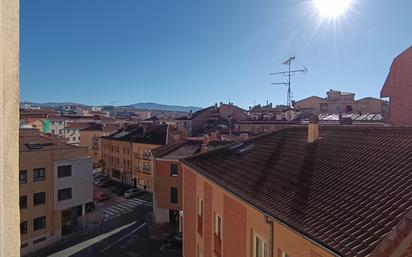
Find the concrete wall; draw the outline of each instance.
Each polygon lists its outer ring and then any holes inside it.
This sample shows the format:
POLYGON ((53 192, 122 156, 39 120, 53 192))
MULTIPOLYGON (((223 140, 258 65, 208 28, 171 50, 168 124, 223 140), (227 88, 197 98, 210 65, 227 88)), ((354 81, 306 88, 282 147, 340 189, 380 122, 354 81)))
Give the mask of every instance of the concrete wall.
POLYGON ((0 256, 11 257, 20 255, 19 207, 18 200, 19 196, 18 171, 18 153, 19 99, 19 1, 15 0, 0 0, 0 111, 0 155, 1 159, 0 164, 0 256))
POLYGON ((93 200, 93 189, 92 168, 91 157, 85 157, 83 158, 72 159, 56 160, 54 163, 54 206, 55 210, 62 210, 70 208, 79 205, 84 204, 93 200), (72 188, 72 199, 62 201, 58 202, 58 190, 65 188, 72 188), (66 165, 72 165, 72 176, 68 177, 58 178, 58 173, 57 171, 59 166, 63 166, 66 165))

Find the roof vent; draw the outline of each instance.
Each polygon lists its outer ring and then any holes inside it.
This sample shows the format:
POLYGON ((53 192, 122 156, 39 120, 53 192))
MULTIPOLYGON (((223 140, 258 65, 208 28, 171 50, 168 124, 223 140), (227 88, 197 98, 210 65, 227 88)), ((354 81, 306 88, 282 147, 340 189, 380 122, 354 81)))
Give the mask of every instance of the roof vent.
POLYGON ((42 149, 42 145, 40 143, 34 142, 29 142, 27 145, 29 148, 34 150, 37 149, 42 149))
POLYGON ((230 147, 231 152, 232 151, 235 151, 242 147, 244 144, 245 143, 239 143, 237 144, 236 144, 230 147))
POLYGON ((255 147, 255 145, 251 144, 253 145, 249 145, 245 147, 238 150, 237 153, 242 154, 246 153, 247 152, 255 147))

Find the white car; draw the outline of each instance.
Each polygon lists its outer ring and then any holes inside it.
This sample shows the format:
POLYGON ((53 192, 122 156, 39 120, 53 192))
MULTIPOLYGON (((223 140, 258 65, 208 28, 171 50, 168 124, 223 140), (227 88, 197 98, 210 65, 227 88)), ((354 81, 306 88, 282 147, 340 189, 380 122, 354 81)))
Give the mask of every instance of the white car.
POLYGON ((132 198, 137 196, 141 196, 144 195, 145 192, 142 190, 136 188, 133 188, 126 190, 124 194, 124 197, 128 198, 132 198))

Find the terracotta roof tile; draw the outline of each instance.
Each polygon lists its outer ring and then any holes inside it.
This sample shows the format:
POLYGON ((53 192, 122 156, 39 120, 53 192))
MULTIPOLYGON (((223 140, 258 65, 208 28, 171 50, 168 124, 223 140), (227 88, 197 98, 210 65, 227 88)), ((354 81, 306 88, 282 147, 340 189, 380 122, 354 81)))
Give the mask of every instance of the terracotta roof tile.
POLYGON ((294 127, 267 134, 245 141, 241 149, 253 145, 251 149, 242 153, 232 149, 236 144, 221 148, 211 152, 184 159, 183 162, 266 214, 286 224, 302 234, 323 245, 339 255, 346 256, 369 256, 390 231, 396 227, 408 211, 412 209, 412 128, 320 127, 320 140, 311 144, 307 143, 307 129, 303 127, 294 127))

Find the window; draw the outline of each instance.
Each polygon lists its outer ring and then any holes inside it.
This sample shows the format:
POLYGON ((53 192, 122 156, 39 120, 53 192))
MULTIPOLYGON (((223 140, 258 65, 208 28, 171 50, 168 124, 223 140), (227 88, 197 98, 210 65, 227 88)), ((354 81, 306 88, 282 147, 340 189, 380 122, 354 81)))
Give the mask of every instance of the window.
POLYGON ((126 154, 126 149, 127 148, 123 147, 123 153, 126 154))
POLYGON ((121 173, 120 170, 114 169, 112 169, 112 177, 118 179, 122 178, 121 177, 121 173))
POLYGON ((44 192, 41 192, 33 194, 33 205, 35 206, 45 204, 46 200, 46 193, 44 192))
POLYGON ((215 235, 219 237, 220 238, 222 238, 222 218, 218 215, 216 215, 215 224, 215 235))
POLYGON ((27 170, 20 170, 19 174, 19 178, 20 184, 26 184, 27 182, 27 170))
POLYGON ((255 241, 254 239, 255 244, 254 251, 254 257, 265 257, 267 256, 266 251, 267 251, 266 247, 266 243, 258 236, 255 236, 255 241))
POLYGON ((59 166, 58 169, 58 178, 66 177, 70 177, 72 174, 72 166, 70 165, 65 165, 63 166, 59 166))
POLYGON ((123 159, 123 165, 126 165, 126 159, 123 159))
POLYGON ((119 158, 117 156, 117 164, 121 163, 119 162, 119 158))
POLYGON ((33 221, 33 229, 34 231, 42 229, 46 227, 46 217, 44 216, 36 218, 33 221))
POLYGON ((45 168, 38 168, 33 170, 33 180, 34 182, 41 181, 45 180, 45 168))
POLYGON ((176 187, 172 187, 170 188, 171 196, 171 203, 177 204, 178 202, 178 188, 176 187))
POLYGON ((203 235, 203 200, 199 198, 198 199, 198 205, 197 226, 197 230, 200 235, 203 235))
POLYGON ((39 238, 35 240, 33 240, 33 244, 36 244, 42 242, 46 240, 46 237, 42 237, 40 238, 39 238))
POLYGON ((27 234, 28 230, 28 225, 27 221, 24 221, 20 223, 20 230, 21 234, 27 234))
POLYGON ((215 219, 214 238, 214 252, 217 257, 221 256, 221 252, 222 246, 221 248, 222 238, 222 220, 221 216, 217 215, 215 215, 215 219))
POLYGON ((27 207, 27 196, 20 196, 19 201, 20 205, 20 209, 26 209, 27 207))
POLYGON ((66 189, 62 189, 58 190, 58 201, 63 201, 65 200, 72 199, 72 188, 64 188, 66 189))
POLYGON ((22 243, 21 246, 21 248, 24 248, 28 246, 28 245, 27 241, 26 243, 22 243))
POLYGON ((171 164, 170 168, 170 172, 171 176, 178 176, 178 164, 171 164))

